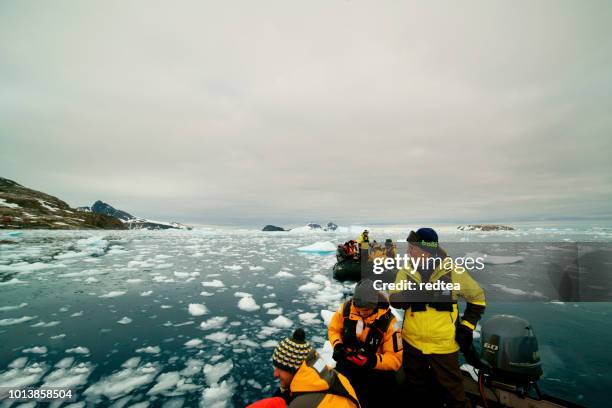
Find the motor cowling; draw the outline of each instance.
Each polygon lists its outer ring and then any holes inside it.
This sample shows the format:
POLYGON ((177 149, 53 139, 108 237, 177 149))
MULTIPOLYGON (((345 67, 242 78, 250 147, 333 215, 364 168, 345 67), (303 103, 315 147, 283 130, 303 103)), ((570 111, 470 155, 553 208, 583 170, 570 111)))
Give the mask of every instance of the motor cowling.
POLYGON ((481 339, 482 349, 481 358, 487 362, 490 367, 490 374, 498 380, 518 384, 525 384, 537 381, 543 374, 540 360, 537 339, 528 321, 512 315, 498 315, 492 317, 482 324, 481 339))

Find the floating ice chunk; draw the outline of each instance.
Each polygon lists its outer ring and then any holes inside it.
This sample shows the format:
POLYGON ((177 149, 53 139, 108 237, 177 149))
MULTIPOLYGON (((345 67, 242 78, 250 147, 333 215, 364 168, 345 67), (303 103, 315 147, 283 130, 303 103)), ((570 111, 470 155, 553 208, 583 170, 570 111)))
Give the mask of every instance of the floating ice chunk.
POLYGON ((307 246, 300 247, 296 250, 303 252, 324 253, 334 253, 337 249, 337 245, 329 241, 319 241, 307 246))
POLYGON ((54 321, 46 323, 47 322, 41 321, 29 327, 45 327, 43 328, 52 327, 60 324, 60 322, 58 321, 54 321))
POLYGON ((29 273, 46 269, 63 268, 67 266, 63 264, 57 264, 37 262, 31 263, 23 262, 9 265, 0 265, 0 271, 5 272, 12 272, 29 273))
MULTIPOLYGON (((21 388, 30 387, 38 383, 48 369, 45 364, 34 363, 23 367, 14 368, 3 373, 0 373, 0 387, 5 388, 21 388)), ((9 405, 3 404, 10 407, 9 405)))
POLYGON ((27 348, 22 350, 23 353, 42 354, 46 354, 48 350, 47 347, 43 346, 33 346, 35 347, 27 348))
POLYGON ((125 325, 131 323, 132 321, 132 319, 126 316, 124 316, 118 321, 117 322, 117 323, 125 325))
POLYGON ((267 314, 274 315, 280 315, 283 313, 283 309, 281 308, 270 308, 267 310, 267 314))
POLYGON ((67 349, 64 351, 67 353, 79 354, 86 355, 90 354, 90 352, 88 348, 82 346, 78 346, 73 348, 67 349))
POLYGON ((235 292, 234 295, 236 297, 251 297, 252 295, 252 294, 244 292, 235 292))
POLYGON ((270 308, 271 308, 277 305, 277 303, 270 302, 268 303, 264 303, 262 306, 267 309, 270 308))
POLYGON ((91 371, 91 367, 85 363, 81 363, 76 366, 70 367, 62 367, 51 373, 44 378, 44 383, 41 388, 75 388, 86 383, 91 371))
POLYGON ((220 343, 226 343, 234 339, 235 337, 236 336, 225 332, 216 332, 206 336, 205 335, 205 339, 220 343))
POLYGON ((59 260, 76 258, 89 256, 86 252, 67 251, 67 252, 54 256, 54 259, 58 259, 59 260))
POLYGON ((193 303, 189 304, 188 309, 189 313, 193 316, 200 316, 206 314, 208 311, 205 305, 201 304, 198 304, 193 303))
POLYGON ((126 282, 129 283, 139 283, 143 282, 143 279, 137 278, 133 278, 131 279, 127 279, 126 282))
POLYGON ((142 357, 132 357, 124 362, 122 365, 123 368, 136 368, 140 364, 141 358, 142 357))
POLYGON ((180 379, 181 378, 178 372, 174 371, 160 374, 157 379, 157 383, 147 392, 147 395, 155 395, 164 392, 168 391, 176 386, 180 379))
POLYGON ((203 372, 206 378, 207 385, 212 385, 218 383, 220 379, 230 373, 233 367, 233 362, 230 360, 213 365, 209 364, 206 364, 203 369, 203 372))
POLYGON ((251 312, 255 311, 260 309, 260 306, 256 304, 255 300, 251 297, 249 296, 245 296, 247 297, 242 297, 238 303, 238 308, 244 311, 251 312))
POLYGON ((14 318, 0 319, 0 326, 6 326, 18 324, 26 322, 34 319, 38 317, 36 316, 25 316, 18 318, 14 318))
POLYGON ((261 271, 265 269, 263 266, 249 266, 249 270, 252 271, 261 271))
POLYGON ((213 296, 215 293, 204 291, 203 290, 200 294, 201 296, 208 297, 213 296))
POLYGON ((325 310, 321 310, 320 313, 325 325, 328 326, 330 325, 332 318, 335 312, 333 311, 325 310))
POLYGON ((143 291, 145 292, 141 292, 140 295, 141 296, 146 297, 144 296, 149 296, 154 292, 152 291, 143 291))
POLYGON ((295 277, 295 275, 289 272, 283 271, 279 271, 278 273, 274 275, 274 277, 279 278, 290 278, 295 277))
POLYGON ((0 312, 1 312, 20 309, 27 306, 29 304, 27 303, 21 303, 21 304, 13 306, 4 306, 0 307, 0 312))
POLYGON ((65 357, 57 363, 55 365, 56 368, 70 368, 74 362, 74 357, 65 357))
POLYGON ((6 281, 0 282, 0 286, 5 286, 19 284, 27 284, 27 281, 23 281, 17 278, 13 278, 11 279, 6 281))
POLYGON ((304 292, 315 292, 320 290, 321 288, 322 287, 318 284, 314 282, 309 282, 299 287, 298 290, 304 292))
POLYGON ((155 354, 159 354, 161 351, 159 346, 148 346, 146 347, 137 349, 136 352, 139 353, 155 354))
POLYGON ((99 298, 112 298, 121 296, 126 294, 128 292, 122 291, 112 291, 105 294, 99 296, 99 298))
POLYGON ((214 280, 201 282, 202 286, 207 287, 214 287, 219 288, 224 287, 224 283, 222 281, 215 279, 214 280))
POLYGON ((208 330, 215 329, 223 327, 226 323, 228 319, 227 317, 221 316, 217 316, 211 318, 206 321, 205 321, 200 324, 200 328, 203 330, 208 330))
POLYGON ((278 316, 278 317, 272 320, 268 323, 271 326, 281 328, 290 328, 293 324, 293 322, 289 319, 283 316, 278 316))
POLYGON ((321 324, 321 322, 318 318, 318 316, 316 313, 304 312, 306 313, 302 313, 298 316, 300 320, 303 324, 310 325, 321 324))
POLYGON ((83 394, 87 396, 99 396, 103 395, 112 400, 122 397, 129 394, 133 391, 152 382, 159 372, 159 368, 151 362, 136 368, 126 368, 102 379, 85 390, 83 394))
POLYGON ((109 245, 108 241, 104 239, 104 236, 95 236, 89 238, 78 240, 76 244, 77 248, 92 255, 97 256, 103 255, 106 251, 109 245))
POLYGON ((234 388, 234 384, 226 380, 218 384, 214 384, 208 388, 204 389, 202 393, 202 406, 208 408, 225 408, 230 406, 230 402, 232 397, 234 388))
POLYGON ((267 340, 261 344, 262 347, 267 348, 274 348, 278 345, 278 341, 274 340, 267 340))
POLYGON ((10 368, 22 368, 27 364, 28 358, 26 357, 19 357, 11 362, 8 366, 10 368))
POLYGON ((94 277, 87 277, 89 278, 85 279, 85 283, 96 283, 100 281, 94 277))
POLYGON ((235 270, 233 271, 241 270, 242 268, 242 266, 238 265, 225 265, 224 268, 230 270, 235 270))
POLYGON ((203 341, 200 339, 192 339, 184 343, 184 345, 188 348, 198 348, 202 346, 203 341))
POLYGON ((83 311, 78 311, 80 312, 76 312, 70 315, 70 317, 79 317, 83 315, 83 311))

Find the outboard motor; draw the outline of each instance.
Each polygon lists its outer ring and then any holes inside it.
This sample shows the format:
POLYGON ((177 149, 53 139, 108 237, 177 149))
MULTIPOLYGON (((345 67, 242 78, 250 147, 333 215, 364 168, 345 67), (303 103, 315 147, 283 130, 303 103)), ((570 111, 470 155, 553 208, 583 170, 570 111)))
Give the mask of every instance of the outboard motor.
POLYGON ((543 375, 539 354, 537 340, 529 322, 519 317, 508 315, 496 315, 489 319, 482 325, 481 334, 482 351, 481 358, 488 367, 488 373, 492 381, 503 383, 526 391, 533 385, 537 386, 536 381, 543 375))

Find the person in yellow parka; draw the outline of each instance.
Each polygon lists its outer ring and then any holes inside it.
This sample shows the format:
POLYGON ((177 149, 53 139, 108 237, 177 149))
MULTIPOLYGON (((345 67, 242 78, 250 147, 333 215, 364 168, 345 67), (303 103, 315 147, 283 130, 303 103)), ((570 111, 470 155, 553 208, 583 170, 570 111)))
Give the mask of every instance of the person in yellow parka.
POLYGON ((369 232, 366 228, 360 235, 357 241, 360 251, 367 250, 369 249, 369 232))
POLYGON ((356 394, 348 379, 326 364, 316 351, 312 349, 302 328, 297 328, 292 336, 281 341, 275 349, 272 357, 274 369, 274 377, 279 379, 280 386, 273 398, 270 398, 256 402, 248 407, 271 407, 284 406, 279 399, 281 397, 288 408, 300 408, 304 407, 313 408, 361 408, 356 394))
POLYGON ((332 318, 328 330, 329 340, 334 349, 333 358, 337 361, 336 369, 350 380, 363 407, 371 407, 380 406, 380 402, 385 400, 395 388, 396 384, 395 372, 401 367, 402 359, 402 346, 400 330, 395 318, 391 312, 388 302, 384 295, 374 289, 373 281, 367 279, 360 282, 356 287, 353 298, 342 304, 332 318))
POLYGON ((459 368, 458 351, 462 351, 467 358, 472 350, 473 331, 485 308, 485 298, 484 291, 465 269, 453 265, 446 253, 439 245, 437 233, 432 228, 423 228, 411 232, 408 239, 411 262, 416 268, 410 265, 398 271, 395 283, 411 282, 418 287, 420 283, 436 283, 456 285, 458 290, 398 290, 390 291, 390 301, 393 307, 405 309, 402 331, 403 347, 403 366, 410 395, 417 406, 441 406, 434 403, 435 396, 431 394, 432 384, 428 384, 426 379, 433 378, 444 392, 443 399, 447 407, 464 407, 469 406, 463 387, 463 377, 459 368), (466 308, 463 316, 459 319, 457 301, 458 297, 462 297, 466 302, 466 308))

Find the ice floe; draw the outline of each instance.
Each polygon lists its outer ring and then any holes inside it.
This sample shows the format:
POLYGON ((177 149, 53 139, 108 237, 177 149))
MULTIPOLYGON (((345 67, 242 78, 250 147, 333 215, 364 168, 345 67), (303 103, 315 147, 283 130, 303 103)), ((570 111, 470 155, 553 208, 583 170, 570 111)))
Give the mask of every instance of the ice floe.
POLYGON ((162 351, 161 350, 159 346, 149 346, 137 349, 136 348, 136 353, 156 354, 158 354, 162 351))
POLYGON ((230 360, 218 363, 213 365, 209 364, 206 364, 203 369, 203 372, 206 378, 207 385, 212 385, 217 383, 225 376, 230 373, 233 368, 233 362, 230 360))
POLYGON ((310 245, 297 248, 297 250, 302 252, 323 253, 332 253, 336 252, 337 245, 329 241, 319 241, 310 245))
POLYGON ((188 309, 189 313, 193 316, 200 316, 205 314, 208 313, 208 310, 204 304, 198 304, 192 303, 188 305, 188 309))
POLYGON ((206 336, 204 338, 218 343, 226 343, 233 340, 236 336, 225 332, 216 332, 206 336))
POLYGON ((21 309, 27 306, 29 304, 25 303, 20 303, 20 304, 13 306, 4 306, 0 307, 0 312, 6 312, 10 310, 14 310, 21 309))
POLYGON ((223 327, 226 323, 228 319, 227 317, 221 316, 217 316, 209 319, 205 321, 201 322, 200 327, 203 330, 208 330, 217 329, 223 327))
POLYGON ((242 310, 247 312, 251 312, 256 311, 260 309, 260 307, 256 302, 251 296, 244 296, 246 297, 242 297, 238 303, 238 308, 242 310))
POLYGON ((289 319, 283 316, 279 316, 267 323, 271 326, 281 328, 288 328, 292 326, 293 326, 293 322, 289 319))
POLYGON ((211 281, 205 281, 201 282, 202 286, 207 287, 215 288, 219 288, 224 287, 224 283, 222 281, 215 279, 211 281))
POLYGON ((45 354, 49 351, 48 350, 46 346, 35 346, 33 347, 27 348, 22 350, 23 353, 41 354, 45 354))
POLYGON ((81 346, 77 346, 77 347, 66 349, 65 352, 68 353, 86 355, 90 354, 89 348, 81 346))
POLYGON ((295 275, 289 272, 284 271, 280 271, 274 275, 274 277, 279 278, 291 278, 295 277, 295 275))
POLYGON ((8 326, 23 323, 34 319, 38 317, 36 316, 25 316, 18 318, 14 318, 0 319, 0 326, 8 326))
POLYGON ((112 298, 121 296, 126 294, 128 292, 122 291, 111 291, 107 293, 99 296, 97 297, 102 298, 112 298))
POLYGON ((192 339, 184 343, 185 347, 190 348, 197 348, 202 346, 203 341, 200 339, 192 339))
POLYGON ((122 397, 129 394, 133 391, 151 383, 159 372, 159 367, 153 363, 147 363, 134 368, 128 367, 103 378, 89 387, 82 393, 86 396, 104 396, 112 400, 122 397))
POLYGON ((124 316, 118 321, 117 322, 117 323, 125 325, 130 324, 132 321, 132 319, 126 316, 124 316))

